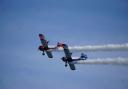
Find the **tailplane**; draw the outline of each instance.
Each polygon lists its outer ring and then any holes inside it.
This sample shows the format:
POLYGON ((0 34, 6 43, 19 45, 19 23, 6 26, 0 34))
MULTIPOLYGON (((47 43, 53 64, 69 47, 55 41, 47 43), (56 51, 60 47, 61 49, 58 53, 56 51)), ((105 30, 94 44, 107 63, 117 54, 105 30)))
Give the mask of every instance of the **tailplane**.
POLYGON ((83 60, 86 60, 88 58, 86 54, 82 53, 81 52, 81 57, 79 57, 83 60))

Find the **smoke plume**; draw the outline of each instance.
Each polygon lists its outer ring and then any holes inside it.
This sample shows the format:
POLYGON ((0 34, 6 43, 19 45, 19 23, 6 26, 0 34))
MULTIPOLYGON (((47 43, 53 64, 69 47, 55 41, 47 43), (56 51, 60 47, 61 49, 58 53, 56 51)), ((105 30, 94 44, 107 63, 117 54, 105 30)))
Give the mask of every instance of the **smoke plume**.
POLYGON ((90 59, 84 60, 74 61, 70 63, 77 64, 113 64, 124 65, 128 65, 128 58, 123 58, 119 57, 117 58, 104 58, 90 59))

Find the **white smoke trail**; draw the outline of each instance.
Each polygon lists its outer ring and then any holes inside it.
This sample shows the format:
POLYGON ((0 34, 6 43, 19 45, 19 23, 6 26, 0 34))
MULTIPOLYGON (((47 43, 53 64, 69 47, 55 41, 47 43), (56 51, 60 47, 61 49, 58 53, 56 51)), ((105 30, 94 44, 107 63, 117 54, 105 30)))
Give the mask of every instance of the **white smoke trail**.
MULTIPOLYGON (((113 44, 99 45, 92 45, 78 46, 69 46, 69 50, 74 51, 94 51, 92 52, 97 51, 128 51, 128 43, 124 43, 126 44, 113 44)), ((63 51, 63 49, 61 48, 59 48, 55 51, 63 51)))
POLYGON ((98 45, 90 46, 92 45, 82 46, 75 46, 69 47, 70 50, 75 51, 122 51, 127 50, 128 52, 128 43, 124 44, 112 44, 102 45, 98 45))
POLYGON ((84 60, 74 61, 70 63, 77 64, 116 64, 120 65, 118 64, 123 65, 128 65, 128 58, 123 58, 120 57, 116 58, 104 58, 90 59, 84 60))

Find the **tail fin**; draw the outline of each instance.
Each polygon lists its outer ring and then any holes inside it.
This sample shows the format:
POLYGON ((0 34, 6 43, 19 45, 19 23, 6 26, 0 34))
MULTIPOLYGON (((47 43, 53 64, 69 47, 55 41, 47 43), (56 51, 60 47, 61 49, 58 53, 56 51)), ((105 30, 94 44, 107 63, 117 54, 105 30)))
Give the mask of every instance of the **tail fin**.
POLYGON ((81 53, 81 57, 80 58, 84 60, 88 59, 87 58, 87 55, 83 53, 81 53))

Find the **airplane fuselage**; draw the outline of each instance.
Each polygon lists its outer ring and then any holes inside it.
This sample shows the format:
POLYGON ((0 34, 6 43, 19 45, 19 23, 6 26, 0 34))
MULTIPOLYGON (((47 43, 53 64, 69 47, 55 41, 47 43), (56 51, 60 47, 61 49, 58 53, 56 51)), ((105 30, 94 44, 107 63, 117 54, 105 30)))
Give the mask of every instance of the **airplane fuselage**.
POLYGON ((70 58, 62 57, 61 59, 65 62, 69 62, 82 60, 87 60, 82 58, 73 59, 75 58, 70 58))
POLYGON ((38 50, 39 49, 41 51, 49 50, 49 49, 46 45, 45 47, 43 46, 39 46, 38 50))

